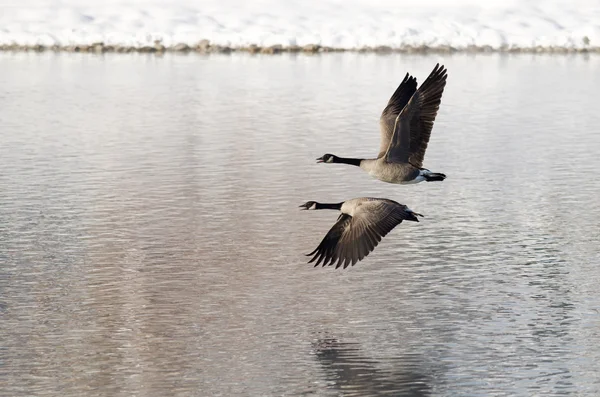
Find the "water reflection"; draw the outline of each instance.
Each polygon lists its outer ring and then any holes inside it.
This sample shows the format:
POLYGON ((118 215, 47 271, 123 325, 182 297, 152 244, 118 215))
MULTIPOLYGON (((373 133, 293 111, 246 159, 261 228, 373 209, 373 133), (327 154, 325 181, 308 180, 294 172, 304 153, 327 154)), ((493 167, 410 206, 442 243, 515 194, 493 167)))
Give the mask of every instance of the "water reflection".
POLYGON ((431 396, 430 375, 423 373, 425 365, 420 361, 418 356, 408 355, 385 362, 387 369, 381 368, 381 363, 364 355, 357 343, 349 342, 341 342, 334 338, 326 339, 320 339, 313 343, 313 348, 316 359, 322 367, 328 382, 328 388, 338 390, 344 396, 375 396, 422 397, 431 396))
POLYGON ((387 395, 561 395, 580 391, 600 395, 600 321, 599 268, 600 179, 592 177, 600 168, 599 143, 600 114, 589 106, 600 101, 600 58, 507 56, 379 56, 348 54, 282 57, 170 57, 48 54, 0 54, 0 136, 0 394, 14 396, 47 395, 176 396, 387 395), (378 146, 377 116, 399 79, 412 70, 420 79, 440 60, 451 72, 427 155, 427 164, 450 175, 445 182, 401 187, 380 182, 348 167, 319 167, 313 159, 326 152, 373 156, 363 148, 378 146), (307 266, 304 255, 338 215, 325 212, 306 216, 296 206, 309 200, 332 202, 367 195, 390 197, 427 215, 415 227, 395 229, 365 261, 343 272, 307 266))

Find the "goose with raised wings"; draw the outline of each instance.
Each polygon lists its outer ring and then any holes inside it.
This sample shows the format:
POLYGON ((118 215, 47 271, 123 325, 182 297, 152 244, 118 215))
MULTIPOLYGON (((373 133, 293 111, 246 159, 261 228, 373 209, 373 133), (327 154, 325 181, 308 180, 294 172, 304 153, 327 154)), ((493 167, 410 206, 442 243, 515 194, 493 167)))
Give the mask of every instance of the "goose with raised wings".
POLYGON ((399 184, 410 184, 422 182, 442 181, 446 178, 446 174, 433 172, 423 167, 424 156, 428 145, 433 125, 439 108, 447 77, 447 70, 438 63, 429 76, 417 90, 417 79, 407 74, 388 102, 380 117, 380 130, 381 136, 379 153, 377 157, 373 159, 347 158, 339 157, 332 154, 326 154, 316 160, 317 162, 330 163, 340 163, 358 166, 375 178, 385 182, 399 184))

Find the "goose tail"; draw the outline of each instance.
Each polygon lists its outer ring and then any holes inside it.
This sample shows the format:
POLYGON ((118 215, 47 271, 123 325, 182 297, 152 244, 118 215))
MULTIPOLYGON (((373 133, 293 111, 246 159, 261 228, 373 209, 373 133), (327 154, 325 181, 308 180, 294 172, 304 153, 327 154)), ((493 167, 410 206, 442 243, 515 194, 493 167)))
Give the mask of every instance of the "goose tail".
POLYGON ((442 181, 446 179, 446 175, 442 173, 436 173, 430 172, 428 173, 424 173, 422 174, 426 182, 442 181))

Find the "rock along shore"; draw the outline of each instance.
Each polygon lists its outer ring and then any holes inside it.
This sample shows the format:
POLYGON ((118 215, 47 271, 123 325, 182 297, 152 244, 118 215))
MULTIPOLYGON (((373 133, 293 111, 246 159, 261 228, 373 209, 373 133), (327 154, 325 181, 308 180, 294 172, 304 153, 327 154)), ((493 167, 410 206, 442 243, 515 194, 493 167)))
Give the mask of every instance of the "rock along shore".
POLYGON ((392 47, 386 46, 354 48, 336 48, 321 46, 317 44, 310 44, 303 46, 291 46, 275 45, 264 47, 256 45, 251 45, 244 47, 233 47, 211 44, 209 40, 201 40, 194 45, 182 43, 167 47, 157 40, 153 46, 136 46, 110 45, 100 42, 89 44, 60 46, 56 45, 48 46, 38 45, 0 44, 0 51, 19 52, 42 52, 47 51, 77 53, 147 53, 162 54, 166 52, 212 54, 210 53, 226 54, 236 52, 256 54, 306 53, 311 54, 319 53, 340 52, 375 53, 383 54, 390 53, 422 54, 433 53, 553 53, 561 54, 586 53, 600 53, 600 47, 593 47, 586 44, 584 38, 584 47, 513 47, 505 46, 497 48, 489 46, 470 46, 463 48, 455 48, 451 46, 440 46, 432 47, 424 45, 418 46, 408 46, 392 47))

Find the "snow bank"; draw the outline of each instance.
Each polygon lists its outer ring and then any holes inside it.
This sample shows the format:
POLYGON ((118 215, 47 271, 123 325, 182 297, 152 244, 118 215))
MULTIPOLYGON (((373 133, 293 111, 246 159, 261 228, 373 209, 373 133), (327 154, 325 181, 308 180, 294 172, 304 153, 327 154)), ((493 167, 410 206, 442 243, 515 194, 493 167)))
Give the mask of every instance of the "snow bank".
POLYGON ((252 44, 264 47, 278 44, 287 47, 314 44, 326 47, 345 49, 385 46, 398 49, 409 46, 450 47, 459 50, 475 47, 493 49, 557 47, 576 49, 600 47, 600 0, 533 0, 529 1, 421 0, 206 0, 199 1, 183 0, 158 1, 147 0, 0 0, 0 46, 75 46, 102 42, 105 46, 154 47, 157 40, 167 47, 182 43, 192 46, 206 38, 211 44, 234 48, 247 47, 252 44))

